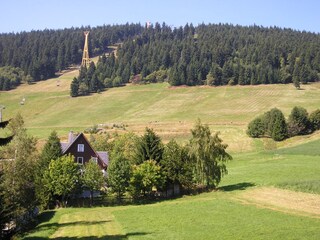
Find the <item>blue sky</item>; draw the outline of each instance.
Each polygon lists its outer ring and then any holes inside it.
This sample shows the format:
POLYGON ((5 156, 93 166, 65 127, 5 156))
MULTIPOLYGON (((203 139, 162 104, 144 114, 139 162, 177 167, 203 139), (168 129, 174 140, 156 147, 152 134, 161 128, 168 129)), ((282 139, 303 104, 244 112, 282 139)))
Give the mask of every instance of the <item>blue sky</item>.
POLYGON ((137 1, 131 0, 85 0, 1 0, 0 28, 0 32, 15 32, 35 30, 64 28, 85 26, 89 25, 94 26, 106 24, 138 23, 153 22, 165 22, 169 25, 176 26, 180 26, 190 22, 196 25, 200 23, 227 23, 243 25, 250 25, 275 26, 291 28, 298 30, 303 30, 320 33, 320 0, 267 0, 263 1, 255 0, 196 0, 149 0, 147 1, 143 0, 137 1))

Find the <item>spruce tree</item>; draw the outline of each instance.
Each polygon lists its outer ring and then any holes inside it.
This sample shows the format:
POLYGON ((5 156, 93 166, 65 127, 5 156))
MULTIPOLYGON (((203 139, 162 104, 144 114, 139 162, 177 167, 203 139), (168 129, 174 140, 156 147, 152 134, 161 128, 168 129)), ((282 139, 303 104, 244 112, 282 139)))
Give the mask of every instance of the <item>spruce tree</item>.
POLYGON ((288 137, 288 133, 287 124, 285 118, 283 114, 279 109, 275 108, 271 110, 270 113, 269 118, 270 116, 269 123, 269 130, 270 136, 273 140, 277 141, 281 141, 288 137))
POLYGON ((153 160, 157 162, 158 163, 161 161, 163 153, 163 145, 161 139, 153 130, 154 129, 146 128, 145 133, 140 139, 137 144, 136 152, 135 157, 135 163, 138 164, 148 160, 153 160))
POLYGON ((47 141, 42 150, 41 155, 41 159, 43 163, 47 166, 48 166, 50 161, 59 158, 61 155, 62 157, 62 151, 59 137, 58 136, 56 131, 52 131, 47 141))
POLYGON ((73 80, 71 83, 70 89, 70 93, 71 97, 75 97, 78 96, 79 87, 79 83, 77 78, 75 76, 73 80))
POLYGON ((307 110, 301 107, 299 107, 295 106, 292 110, 288 120, 288 128, 289 134, 290 136, 294 136, 298 135, 307 134, 309 131, 309 127, 310 125, 308 117, 308 113, 307 110))
POLYGON ((60 140, 57 135, 57 131, 52 131, 47 141, 42 150, 39 161, 38 161, 36 169, 35 188, 37 200, 40 206, 40 208, 45 209, 51 204, 53 203, 54 199, 53 192, 49 191, 49 189, 45 187, 48 183, 48 179, 44 175, 48 168, 51 161, 57 159, 62 156, 62 151, 61 147, 60 140))
POLYGON ((309 119, 309 121, 311 125, 312 130, 319 130, 320 128, 320 109, 318 109, 314 111, 310 114, 309 119))

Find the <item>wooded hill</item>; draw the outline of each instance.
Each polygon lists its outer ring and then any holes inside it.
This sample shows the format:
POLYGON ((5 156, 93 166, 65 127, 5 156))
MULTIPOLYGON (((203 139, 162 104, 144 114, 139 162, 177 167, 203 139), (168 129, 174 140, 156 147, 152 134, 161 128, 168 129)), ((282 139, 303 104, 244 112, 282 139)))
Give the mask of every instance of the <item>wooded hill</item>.
MULTIPOLYGON (((111 61, 102 60, 100 67, 96 66, 97 72, 92 77, 98 86, 106 86, 123 84, 135 79, 150 82, 168 80, 171 85, 198 85, 202 84, 215 85, 235 84, 246 85, 281 83, 295 82, 297 84, 318 81, 320 71, 320 35, 315 33, 295 31, 291 29, 283 29, 275 27, 268 28, 257 26, 244 27, 225 24, 202 24, 196 27, 187 24, 183 27, 173 29, 167 25, 157 23, 148 28, 138 24, 131 24, 110 26, 73 28, 61 30, 50 30, 3 34, 0 35, 0 66, 9 65, 21 68, 35 80, 45 79, 53 76, 57 70, 61 70, 72 64, 80 63, 84 41, 83 30, 90 30, 90 42, 89 47, 91 56, 100 54, 107 51, 108 45, 120 42, 124 43, 119 46, 116 58, 111 61)), ((89 86, 92 79, 85 79, 89 86)), ((98 88, 94 87, 93 91, 98 88)))
POLYGON ((189 25, 172 30, 168 26, 156 24, 153 28, 146 29, 142 34, 134 39, 127 39, 118 52, 118 62, 115 66, 115 71, 120 74, 124 82, 128 80, 127 68, 131 70, 131 76, 141 73, 141 77, 151 81, 155 79, 147 76, 160 69, 170 69, 168 81, 172 85, 196 85, 203 84, 214 85, 237 84, 243 85, 252 84, 288 83, 298 81, 305 83, 319 80, 320 64, 320 35, 311 33, 294 31, 290 29, 270 28, 265 28, 257 26, 246 27, 218 24, 200 25, 196 27, 189 25))
POLYGON ((73 64, 77 64, 81 62, 84 40, 83 31, 90 30, 90 43, 89 47, 90 55, 97 55, 106 51, 108 45, 126 40, 130 36, 134 36, 142 32, 143 28, 140 24, 127 24, 125 25, 106 25, 92 28, 90 27, 72 28, 60 30, 49 30, 13 33, 8 33, 0 34, 0 66, 5 66, 9 65, 15 67, 19 67, 23 69, 26 75, 28 74, 36 81, 46 79, 54 76, 57 71, 62 70, 73 64))

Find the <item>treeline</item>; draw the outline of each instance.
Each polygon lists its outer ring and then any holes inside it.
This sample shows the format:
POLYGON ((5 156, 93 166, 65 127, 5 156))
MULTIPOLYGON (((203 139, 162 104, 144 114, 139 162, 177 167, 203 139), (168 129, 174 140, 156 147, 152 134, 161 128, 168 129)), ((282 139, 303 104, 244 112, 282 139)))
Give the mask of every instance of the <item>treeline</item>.
POLYGON ((268 28, 256 26, 245 27, 226 24, 202 24, 195 27, 191 24, 176 28, 172 28, 165 24, 156 23, 148 28, 140 24, 108 25, 97 27, 87 27, 0 34, 0 66, 8 66, 19 67, 36 81, 53 77, 55 72, 66 68, 72 64, 77 64, 81 62, 84 40, 83 31, 89 30, 89 50, 92 57, 109 51, 108 46, 120 42, 115 61, 106 63, 104 68, 99 70, 98 78, 100 82, 107 86, 126 83, 131 80, 150 82, 168 80, 171 85, 199 85, 203 84, 214 85, 237 84, 244 85, 251 84, 294 83, 298 87, 300 82, 305 83, 319 80, 320 64, 320 38, 319 34, 291 30, 274 27, 268 28))
POLYGON ((10 66, 22 68, 26 75, 30 75, 34 81, 43 80, 54 76, 57 71, 65 69, 72 64, 77 64, 81 62, 84 43, 84 38, 83 31, 88 30, 90 31, 89 51, 91 56, 102 54, 108 50, 108 45, 124 41, 129 37, 135 36, 141 33, 144 28, 139 24, 127 24, 123 25, 106 25, 98 27, 89 27, 73 28, 57 30, 49 30, 13 33, 6 33, 0 34, 0 66, 10 66))
POLYGON ((27 82, 31 81, 31 78, 28 74, 26 77, 22 69, 9 66, 5 66, 7 67, 0 67, 0 90, 6 91, 16 87, 17 86, 22 82, 27 82))
POLYGON ((96 151, 109 151, 110 157, 106 178, 102 173, 97 163, 93 160, 83 166, 75 163, 73 156, 62 156, 60 141, 56 132, 52 132, 42 150, 38 152, 36 148, 37 140, 26 133, 22 117, 19 113, 15 118, 10 121, 10 128, 14 134, 14 138, 7 146, 0 148, 1 159, 8 159, 0 163, 0 211, 1 215, 0 224, 2 230, 5 223, 15 222, 18 229, 23 230, 24 225, 34 217, 34 211, 37 206, 44 209, 60 206, 66 206, 69 198, 74 198, 84 190, 90 191, 92 197, 94 191, 98 191, 107 188, 106 193, 110 195, 114 194, 120 202, 124 195, 138 201, 157 197, 161 195, 166 196, 166 191, 175 189, 178 185, 183 193, 193 192, 202 189, 211 189, 217 187, 223 175, 227 174, 226 162, 233 158, 226 152, 227 144, 224 144, 218 133, 212 134, 208 126, 203 124, 199 120, 191 131, 192 136, 188 144, 182 146, 172 139, 169 143, 164 144, 159 136, 151 129, 147 128, 143 136, 138 136, 133 133, 110 136, 106 134, 92 136, 90 140, 96 151))
POLYGON ((251 121, 248 126, 247 133, 250 137, 256 138, 263 137, 270 137, 276 141, 281 141, 287 138, 292 137, 299 135, 304 135, 309 134, 315 131, 320 129, 320 109, 315 110, 309 115, 305 108, 295 106, 292 110, 289 116, 287 122, 283 114, 279 109, 275 108, 267 112, 251 121))
POLYGON ((320 66, 320 38, 319 34, 295 31, 290 29, 272 28, 267 28, 256 26, 244 27, 225 24, 211 24, 207 25, 203 24, 196 27, 187 24, 183 27, 173 29, 164 24, 157 24, 145 29, 141 34, 126 40, 119 46, 116 59, 109 61, 102 59, 97 63, 105 66, 97 69, 98 80, 107 87, 133 82, 154 82, 167 80, 172 85, 200 85, 204 84, 216 86, 230 84, 248 85, 282 83, 294 83, 298 89, 301 84, 319 80, 320 66))

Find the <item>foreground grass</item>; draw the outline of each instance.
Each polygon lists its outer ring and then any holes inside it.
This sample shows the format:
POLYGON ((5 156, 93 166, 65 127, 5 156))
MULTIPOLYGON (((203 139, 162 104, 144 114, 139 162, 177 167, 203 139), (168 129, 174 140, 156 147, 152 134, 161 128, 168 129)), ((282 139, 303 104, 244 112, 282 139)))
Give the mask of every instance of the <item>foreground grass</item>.
POLYGON ((27 235, 23 239, 45 239, 49 238, 62 239, 200 239, 318 239, 320 234, 320 218, 319 213, 313 213, 311 209, 319 203, 319 180, 320 164, 319 157, 316 153, 318 149, 312 147, 317 145, 318 141, 305 144, 306 149, 314 149, 310 152, 306 152, 301 148, 303 155, 298 154, 298 147, 258 153, 234 154, 234 160, 228 163, 229 174, 222 181, 218 191, 145 205, 89 208, 75 208, 63 209, 43 214, 48 218, 42 220, 34 232, 27 235), (309 205, 305 212, 299 203, 300 208, 295 210, 295 202, 291 202, 292 199, 304 199, 309 205), (287 188, 314 193, 307 195, 307 194, 283 191, 271 186, 287 188), (308 189, 303 183, 313 183, 313 189, 308 189), (264 200, 264 196, 268 196, 272 203, 264 200))
POLYGON ((95 208, 91 209, 77 209, 79 208, 57 210, 53 218, 39 225, 34 233, 27 235, 23 239, 146 239, 318 239, 320 232, 318 227, 320 223, 319 219, 290 214, 246 204, 232 200, 227 193, 212 192, 195 196, 148 205, 136 206, 95 208))
POLYGON ((320 140, 315 140, 298 146, 270 151, 265 151, 258 153, 248 153, 236 154, 233 161, 231 161, 228 165, 229 174, 222 179, 221 187, 235 185, 242 183, 254 184, 256 186, 273 186, 307 192, 320 194, 320 180, 319 176, 320 170, 320 161, 319 157, 320 153, 320 140))

